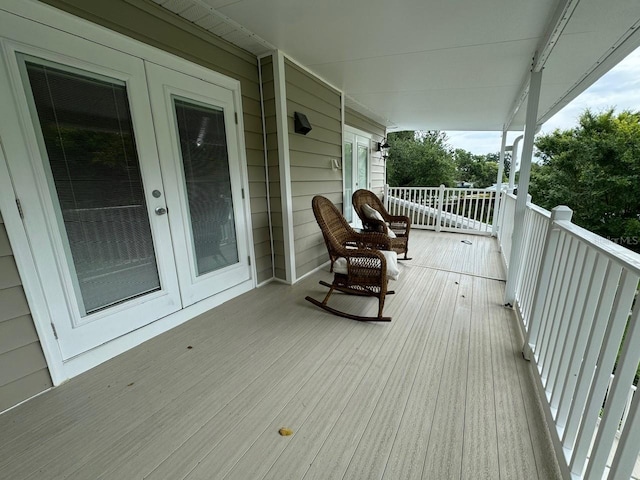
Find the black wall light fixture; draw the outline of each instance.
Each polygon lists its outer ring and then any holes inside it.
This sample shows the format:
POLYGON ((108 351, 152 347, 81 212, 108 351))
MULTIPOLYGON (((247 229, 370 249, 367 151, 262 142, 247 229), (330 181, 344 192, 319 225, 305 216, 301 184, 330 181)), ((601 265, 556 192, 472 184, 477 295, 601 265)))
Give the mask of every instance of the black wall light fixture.
POLYGON ((379 143, 379 150, 382 154, 382 157, 385 162, 388 158, 390 146, 385 138, 382 143, 379 143))
POLYGON ((386 149, 388 149, 391 147, 390 146, 387 142, 384 138, 382 142, 377 142, 375 143, 376 149, 375 151, 379 151, 380 152, 386 149))
POLYGON ((305 136, 312 128, 306 116, 302 113, 298 112, 294 112, 294 129, 295 133, 299 133, 305 136))

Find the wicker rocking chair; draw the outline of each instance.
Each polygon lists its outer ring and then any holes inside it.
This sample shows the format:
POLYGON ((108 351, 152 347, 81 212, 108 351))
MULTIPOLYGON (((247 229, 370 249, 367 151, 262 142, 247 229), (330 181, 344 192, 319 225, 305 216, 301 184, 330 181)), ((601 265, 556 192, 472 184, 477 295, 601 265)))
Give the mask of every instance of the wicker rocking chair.
POLYGON ((329 199, 321 196, 315 196, 312 201, 313 211, 324 238, 333 266, 334 278, 332 284, 322 281, 318 282, 324 286, 329 287, 329 291, 322 302, 307 295, 306 300, 333 314, 358 321, 391 321, 390 317, 383 317, 383 309, 386 295, 395 293, 387 290, 389 278, 397 278, 397 265, 393 265, 398 255, 390 249, 391 243, 388 236, 378 233, 359 233, 353 230, 342 215, 329 199), (348 294, 364 296, 372 296, 378 298, 378 314, 374 317, 355 315, 332 308, 327 303, 334 290, 348 294))
POLYGON ((408 216, 392 215, 388 213, 380 199, 371 191, 364 189, 359 189, 352 194, 352 204, 363 225, 363 229, 367 232, 374 232, 387 233, 391 230, 396 237, 391 239, 391 248, 399 254, 404 254, 403 260, 411 260, 408 256, 408 247, 409 235, 411 227, 411 221, 408 216))

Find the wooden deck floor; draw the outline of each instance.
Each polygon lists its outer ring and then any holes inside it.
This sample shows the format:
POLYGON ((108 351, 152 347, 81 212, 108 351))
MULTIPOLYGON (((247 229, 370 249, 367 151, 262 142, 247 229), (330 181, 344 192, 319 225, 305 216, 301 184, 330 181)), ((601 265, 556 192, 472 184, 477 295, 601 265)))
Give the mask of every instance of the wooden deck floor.
MULTIPOLYGON (((235 299, 88 372, 55 389, 0 416, 0 478, 7 479, 273 479, 549 479, 560 478, 527 366, 520 353, 521 341, 514 314, 502 306, 504 277, 495 240, 484 237, 412 231, 411 261, 401 264, 401 278, 393 287, 398 294, 388 297, 385 313, 394 317, 390 324, 361 323, 335 317, 303 300, 308 293, 320 299, 326 290, 316 282, 331 278, 327 268, 291 287, 273 283, 235 299), (278 434, 279 427, 289 427, 295 433, 287 438, 278 434)), ((339 307, 375 312, 375 300, 335 295, 339 307)))

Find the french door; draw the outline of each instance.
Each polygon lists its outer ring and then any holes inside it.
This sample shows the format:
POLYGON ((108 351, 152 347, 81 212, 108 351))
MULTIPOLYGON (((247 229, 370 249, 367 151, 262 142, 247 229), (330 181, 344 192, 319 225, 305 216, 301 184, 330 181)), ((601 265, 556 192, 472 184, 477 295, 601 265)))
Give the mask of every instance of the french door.
POLYGON ((248 238, 242 196, 234 100, 232 91, 111 49, 47 29, 38 38, 45 45, 54 45, 63 55, 34 46, 4 41, 6 56, 3 74, 13 79, 13 100, 3 88, 2 105, 14 104, 22 125, 2 123, 2 139, 10 151, 24 153, 7 159, 25 213, 25 228, 64 359, 70 358, 249 279, 248 238))
POLYGON ((371 141, 370 138, 348 127, 345 127, 344 136, 344 149, 343 172, 344 193, 343 206, 344 215, 348 222, 361 227, 359 219, 352 205, 352 195, 355 190, 369 188, 369 170, 370 148, 371 141))
POLYGON ((183 304, 187 306, 240 283, 250 278, 248 236, 243 218, 241 177, 237 136, 235 127, 233 95, 229 90, 154 64, 147 64, 150 96, 154 112, 163 112, 154 116, 161 166, 165 180, 165 192, 170 211, 169 219, 183 304))

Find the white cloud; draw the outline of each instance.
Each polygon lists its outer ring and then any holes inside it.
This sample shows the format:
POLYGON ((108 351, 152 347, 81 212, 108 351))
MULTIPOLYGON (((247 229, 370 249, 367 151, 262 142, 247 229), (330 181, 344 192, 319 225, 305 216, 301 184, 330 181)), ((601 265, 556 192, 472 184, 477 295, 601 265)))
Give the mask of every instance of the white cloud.
MULTIPOLYGON (((556 129, 570 129, 577 125, 578 116, 587 108, 595 112, 599 112, 612 108, 617 112, 625 110, 640 111, 640 48, 633 52, 563 109, 542 125, 540 133, 549 133, 556 129)), ((461 148, 476 154, 494 153, 500 150, 500 132, 447 132, 450 144, 455 148, 461 148)), ((516 135, 514 133, 513 137, 509 136, 507 140, 508 146, 516 135)))

